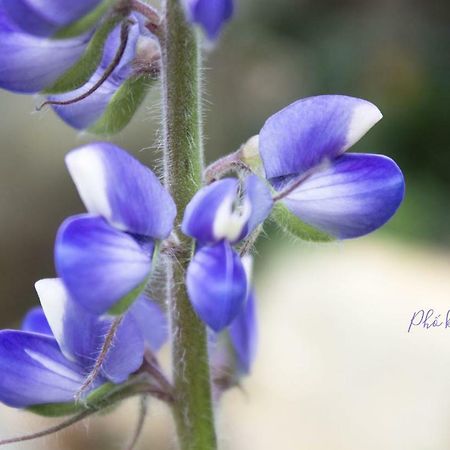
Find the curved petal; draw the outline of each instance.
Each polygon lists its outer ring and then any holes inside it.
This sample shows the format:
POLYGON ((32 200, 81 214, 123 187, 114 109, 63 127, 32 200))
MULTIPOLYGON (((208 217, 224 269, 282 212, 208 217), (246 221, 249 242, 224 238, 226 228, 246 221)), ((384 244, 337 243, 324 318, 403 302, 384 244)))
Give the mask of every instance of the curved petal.
POLYGON ((242 238, 246 235, 250 234, 256 228, 264 222, 271 212, 273 205, 272 195, 265 182, 255 175, 251 175, 246 178, 244 189, 246 195, 251 205, 251 213, 246 226, 245 235, 240 237, 242 238))
POLYGON ((247 279, 245 271, 239 256, 225 240, 212 246, 204 246, 196 253, 187 270, 186 283, 188 293, 194 309, 200 318, 211 328, 217 332, 229 325, 240 312, 246 299, 247 293, 247 279))
MULTIPOLYGON (((136 48, 139 37, 139 25, 136 23, 129 28, 128 39, 124 54, 112 73, 96 90, 85 98, 68 105, 51 105, 55 112, 69 125, 77 129, 86 129, 97 121, 102 115, 114 95, 126 80, 131 73, 132 68, 131 65, 136 53, 136 48)), ((89 92, 102 78, 109 65, 113 62, 120 45, 121 26, 117 26, 112 32, 106 40, 100 65, 90 79, 82 86, 78 89, 60 94, 52 95, 48 97, 49 101, 63 102, 78 98, 89 92)))
POLYGON ((16 24, 25 32, 35 35, 43 35, 48 36, 54 33, 58 29, 78 20, 95 8, 103 0, 79 0, 75 1, 71 0, 2 0, 1 3, 7 13, 16 24))
POLYGON ((188 17, 190 21, 199 25, 204 31, 210 40, 215 40, 218 36, 225 22, 226 22, 232 17, 234 6, 232 0, 183 0, 188 17))
POLYGON ((152 249, 143 248, 129 235, 116 230, 100 217, 88 215, 79 215, 67 219, 61 226, 58 232, 55 247, 55 262, 58 274, 62 279, 72 299, 94 314, 102 314, 108 311, 127 296, 139 288, 146 280, 150 273, 151 265, 152 249))
POLYGON ((186 207, 182 224, 182 230, 184 234, 191 236, 203 243, 212 243, 217 242, 225 238, 235 240, 240 236, 247 219, 241 220, 238 215, 233 214, 233 206, 236 201, 238 194, 239 180, 232 178, 225 178, 214 183, 199 190, 186 207))
POLYGON ((356 142, 375 124, 382 118, 382 114, 374 104, 361 99, 339 95, 325 95, 302 99, 292 104, 272 116, 267 120, 260 133, 259 148, 267 179, 296 174, 301 174, 329 159, 333 159, 344 152, 356 142))
POLYGON ((72 402, 75 394, 82 384, 85 375, 81 366, 64 358, 54 338, 40 334, 17 331, 4 330, 0 332, 0 401, 12 407, 25 407, 33 405, 49 403, 61 403, 72 402))
POLYGON ((256 354, 258 338, 258 332, 256 312, 256 305, 254 292, 250 291, 248 298, 244 307, 240 313, 231 324, 229 330, 230 337, 237 359, 237 367, 240 372, 244 374, 249 374, 256 354))
POLYGON ((404 181, 402 173, 394 161, 382 155, 364 154, 348 154, 335 159, 328 168, 324 168, 307 179, 297 188, 283 200, 287 208, 306 223, 337 238, 352 238, 364 235, 380 227, 391 218, 398 208, 404 198, 404 181))
POLYGON ((131 307, 128 313, 134 320, 137 327, 140 331, 145 341, 146 346, 154 352, 158 351, 167 340, 168 338, 168 324, 166 316, 160 306, 144 295, 141 295, 131 307))
POLYGON ((25 93, 37 93, 52 84, 80 58, 83 53, 91 35, 85 35, 75 38, 60 40, 56 40, 37 37, 16 31, 8 30, 0 18, 0 87, 14 92, 25 93))
POLYGON ((170 234, 176 214, 176 207, 170 195, 161 184, 153 172, 124 151, 109 143, 93 143, 71 151, 66 157, 66 163, 73 180, 84 203, 89 212, 101 215, 114 227, 135 234, 160 239, 166 238, 170 234))
POLYGON ((53 337, 53 334, 43 310, 41 307, 34 307, 27 313, 23 320, 21 330, 25 331, 48 335, 53 337))
MULTIPOLYGON (((77 361, 88 374, 92 369, 105 341, 105 337, 113 323, 113 319, 92 314, 71 300, 65 287, 60 279, 45 279, 37 282, 36 287, 40 300, 49 321, 55 337, 66 358, 77 361)), ((126 314, 115 336, 102 367, 103 375, 114 383, 120 383, 126 380, 130 374, 137 370, 141 366, 144 352, 144 342, 143 335, 137 325, 133 315, 126 314)))

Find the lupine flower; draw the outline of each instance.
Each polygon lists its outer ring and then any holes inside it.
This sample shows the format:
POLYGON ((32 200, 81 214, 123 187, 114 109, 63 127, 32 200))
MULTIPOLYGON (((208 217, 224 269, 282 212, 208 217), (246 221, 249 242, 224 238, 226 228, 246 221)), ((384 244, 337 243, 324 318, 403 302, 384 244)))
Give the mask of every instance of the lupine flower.
POLYGON ((278 194, 282 207, 275 209, 279 219, 292 231, 303 238, 323 240, 352 238, 364 235, 378 228, 391 218, 403 200, 404 194, 404 181, 402 173, 394 161, 385 156, 372 154, 343 153, 363 136, 382 116, 377 107, 365 100, 340 95, 325 95, 303 99, 292 104, 268 119, 259 134, 259 149, 265 174, 278 194))
POLYGON ((159 72, 160 48, 156 39, 146 26, 148 22, 140 14, 134 13, 124 16, 125 9, 107 9, 97 0, 87 0, 76 2, 47 0, 43 1, 0 0, 0 87, 19 93, 35 93, 43 91, 47 96, 47 104, 51 104, 59 116, 72 127, 102 134, 116 133, 127 124, 142 101, 152 81, 159 72), (77 33, 69 33, 70 38, 64 35, 65 27, 77 24, 77 19, 83 20, 88 12, 95 18, 90 27, 77 33))
POLYGON ((193 23, 199 25, 203 30, 208 38, 209 40, 216 40, 224 24, 232 17, 234 7, 233 0, 183 0, 184 5, 188 19, 193 23))
POLYGON ((252 175, 246 178, 241 194, 238 179, 227 178, 216 182, 200 190, 187 206, 182 225, 182 231, 197 240, 197 250, 187 270, 186 285, 191 302, 199 317, 210 327, 217 332, 229 325, 241 311, 248 294, 248 285, 246 273, 240 257, 232 246, 246 237, 267 218, 272 208, 272 197, 266 185, 257 177, 252 175))
POLYGON ((64 221, 58 232, 55 245, 55 262, 57 271, 74 301, 93 313, 102 314, 113 309, 116 314, 126 309, 144 288, 151 271, 153 254, 156 241, 166 238, 171 232, 176 212, 175 204, 169 194, 163 187, 153 172, 121 149, 109 143, 94 143, 71 151, 66 158, 66 164, 88 213, 71 217, 64 221))
MULTIPOLYGON (((10 406, 20 408, 34 407, 34 411, 39 412, 36 406, 52 404, 73 404, 76 396, 90 372, 101 350, 104 338, 112 322, 111 318, 92 315, 71 299, 63 283, 58 279, 45 279, 35 284, 43 308, 34 308, 25 318, 22 331, 10 330, 0 330, 0 401, 10 406)), ((158 306, 144 297, 140 297, 125 315, 115 335, 113 342, 106 355, 100 374, 85 394, 90 393, 106 383, 121 384, 142 365, 145 348, 157 351, 167 338, 166 324, 164 315, 158 306)))

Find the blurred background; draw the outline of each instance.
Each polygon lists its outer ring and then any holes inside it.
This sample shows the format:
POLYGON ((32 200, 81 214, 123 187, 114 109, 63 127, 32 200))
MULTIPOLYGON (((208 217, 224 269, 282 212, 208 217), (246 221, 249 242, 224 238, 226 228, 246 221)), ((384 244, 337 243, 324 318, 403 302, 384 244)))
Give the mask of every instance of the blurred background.
MULTIPOLYGON (((406 331, 414 311, 432 308, 444 315, 450 308, 450 250, 449 215, 450 173, 448 136, 450 109, 450 8, 448 2, 427 0, 240 0, 237 15, 224 34, 217 49, 207 59, 205 69, 207 161, 237 149, 241 143, 258 132, 267 117, 296 99, 317 94, 338 93, 362 97, 378 105, 385 118, 351 150, 386 154, 394 158, 405 172, 407 190, 405 202, 393 220, 380 231, 364 239, 329 245, 314 245, 283 240, 276 230, 267 230, 272 238, 260 240, 255 279, 259 299, 261 344, 253 375, 244 381, 244 390, 226 393, 218 419, 223 450, 362 450, 444 450, 450 448, 450 330, 440 329, 406 331)), ((16 327, 25 311, 38 302, 33 286, 37 279, 54 276, 52 255, 54 235, 64 217, 84 210, 63 164, 66 151, 90 140, 57 120, 52 112, 32 113, 39 100, 1 92, 0 99, 0 268, 1 327, 16 327)), ((131 433, 138 404, 131 400, 109 417, 94 418, 57 436, 16 447, 24 449, 122 449, 131 433)), ((156 89, 133 122, 114 141, 148 164, 158 163, 159 97, 156 89)), ((140 449, 173 449, 172 426, 166 409, 153 402, 140 449)), ((37 430, 54 422, 0 406, 0 439, 25 431, 37 430)))

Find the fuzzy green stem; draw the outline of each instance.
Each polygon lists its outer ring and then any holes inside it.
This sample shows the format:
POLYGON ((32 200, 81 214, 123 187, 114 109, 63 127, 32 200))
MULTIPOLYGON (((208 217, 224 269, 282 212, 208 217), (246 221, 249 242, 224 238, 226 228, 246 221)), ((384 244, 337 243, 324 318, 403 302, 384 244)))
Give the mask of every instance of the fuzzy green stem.
POLYGON ((162 39, 163 65, 163 101, 164 153, 165 185, 171 193, 177 206, 176 232, 180 240, 180 249, 177 255, 177 261, 168 267, 168 291, 173 343, 173 373, 175 393, 175 402, 173 408, 181 450, 216 450, 216 441, 208 358, 206 329, 193 310, 187 295, 185 284, 185 272, 194 250, 194 242, 180 232, 180 226, 185 207, 202 184, 203 163, 200 70, 201 56, 198 37, 192 27, 187 24, 179 0, 164 0, 164 27, 162 39))

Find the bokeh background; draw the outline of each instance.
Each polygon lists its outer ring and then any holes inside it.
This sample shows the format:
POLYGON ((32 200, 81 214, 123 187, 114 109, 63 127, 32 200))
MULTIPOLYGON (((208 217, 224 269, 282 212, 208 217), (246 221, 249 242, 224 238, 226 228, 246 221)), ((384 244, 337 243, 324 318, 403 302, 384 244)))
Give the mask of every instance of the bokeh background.
MULTIPOLYGON (((340 93, 366 98, 379 106, 385 117, 353 150, 383 153, 395 158, 404 171, 407 184, 406 199, 398 214, 383 230, 360 240, 318 246, 283 239, 276 230, 267 229, 269 237, 259 241, 255 280, 259 299, 261 344, 253 375, 243 382, 243 391, 235 390, 224 397, 218 419, 223 450, 380 450, 444 450, 450 448, 450 328, 407 331, 413 311, 431 308, 444 315, 450 308, 449 158, 450 64, 449 3, 442 0, 240 0, 237 15, 224 34, 217 49, 208 57, 204 74, 207 93, 205 99, 208 162, 235 149, 250 136, 256 134, 268 116, 298 98, 324 93, 340 93)), ((55 275, 52 258, 53 240, 58 226, 65 217, 84 210, 64 166, 63 157, 68 150, 91 140, 66 127, 51 112, 33 113, 37 99, 1 92, 0 97, 0 327, 17 327, 24 312, 38 301, 33 286, 35 280, 55 275)), ((137 413, 136 401, 130 401, 111 416, 91 419, 57 436, 16 447, 24 449, 123 449, 137 413)), ((156 89, 131 125, 113 140, 150 165, 158 162, 159 97, 156 89)), ((154 401, 140 449, 173 449, 172 426, 167 411, 154 401)), ((46 427, 53 422, 0 406, 0 438, 46 427)))

